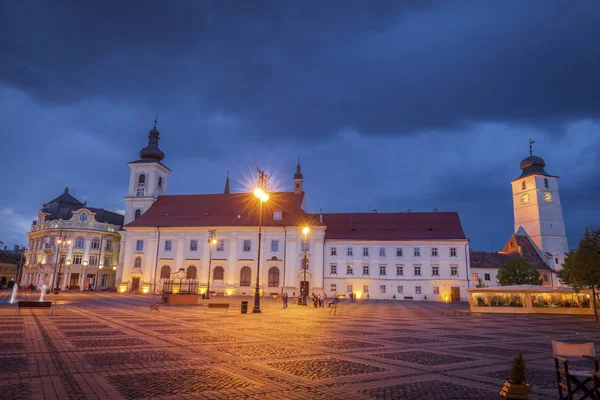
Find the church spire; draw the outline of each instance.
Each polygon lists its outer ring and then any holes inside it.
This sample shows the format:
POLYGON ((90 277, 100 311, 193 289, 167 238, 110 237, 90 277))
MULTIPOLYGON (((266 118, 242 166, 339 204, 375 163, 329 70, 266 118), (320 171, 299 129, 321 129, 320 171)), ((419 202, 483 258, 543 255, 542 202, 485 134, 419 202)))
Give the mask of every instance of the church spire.
POLYGON ((139 155, 142 160, 153 161, 160 162, 166 155, 159 149, 158 144, 160 138, 160 134, 158 130, 156 125, 158 121, 156 116, 153 127, 150 131, 148 135, 148 145, 140 151, 139 155))
POLYGON ((294 194, 301 194, 304 192, 303 189, 303 176, 301 170, 300 164, 300 160, 298 157, 298 162, 296 172, 294 175, 294 194))
POLYGON ((529 141, 529 148, 530 156, 534 155, 532 153, 532 145, 536 142, 530 138, 529 141))
POLYGON ((229 171, 228 171, 225 185, 224 194, 230 194, 230 188, 229 175, 229 171))

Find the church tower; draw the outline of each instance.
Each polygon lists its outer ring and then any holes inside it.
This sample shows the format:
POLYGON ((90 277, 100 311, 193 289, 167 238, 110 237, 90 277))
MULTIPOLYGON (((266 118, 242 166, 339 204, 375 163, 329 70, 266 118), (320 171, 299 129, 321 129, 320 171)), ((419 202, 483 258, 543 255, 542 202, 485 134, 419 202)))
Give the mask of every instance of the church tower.
POLYGON ((130 171, 130 177, 128 194, 125 198, 126 207, 124 224, 126 224, 134 220, 140 216, 157 200, 158 196, 166 193, 167 181, 171 170, 161 163, 165 155, 158 147, 159 138, 160 134, 156 126, 157 120, 154 120, 154 126, 150 131, 148 137, 148 145, 139 152, 140 159, 129 163, 130 171))
POLYGON ((559 269, 564 262, 565 254, 569 251, 559 193, 558 176, 549 175, 544 169, 545 165, 544 159, 533 155, 532 146, 534 142, 530 140, 530 156, 522 160, 520 167, 522 171, 520 176, 511 182, 512 186, 514 214, 514 226, 515 234, 528 236, 536 247, 542 259, 552 268, 559 269))
POLYGON ((298 160, 297 169, 295 174, 294 175, 294 194, 298 195, 304 193, 303 186, 303 176, 301 172, 301 169, 299 159, 298 160))

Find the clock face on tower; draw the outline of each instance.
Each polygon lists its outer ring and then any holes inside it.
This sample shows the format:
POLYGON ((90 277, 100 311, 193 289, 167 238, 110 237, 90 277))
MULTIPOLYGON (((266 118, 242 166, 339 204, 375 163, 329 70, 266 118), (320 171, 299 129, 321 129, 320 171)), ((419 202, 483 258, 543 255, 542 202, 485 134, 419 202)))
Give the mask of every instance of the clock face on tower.
POLYGON ((144 190, 142 189, 137 189, 137 191, 136 195, 139 197, 145 196, 144 195, 144 190))
POLYGON ((544 200, 549 203, 550 202, 552 201, 552 193, 548 191, 544 192, 544 200))
POLYGON ((525 204, 529 203, 529 195, 528 193, 524 193, 523 195, 522 193, 521 200, 521 204, 525 204))

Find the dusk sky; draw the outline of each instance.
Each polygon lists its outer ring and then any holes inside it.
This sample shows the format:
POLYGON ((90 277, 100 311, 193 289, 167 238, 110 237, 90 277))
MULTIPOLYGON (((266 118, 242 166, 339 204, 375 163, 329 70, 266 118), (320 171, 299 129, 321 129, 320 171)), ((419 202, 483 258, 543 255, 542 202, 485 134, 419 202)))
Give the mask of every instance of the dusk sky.
POLYGON ((291 190, 298 156, 301 161, 309 212, 433 211, 458 211, 474 250, 499 250, 513 232, 511 181, 520 175, 519 163, 528 154, 528 138, 535 139, 534 154, 544 158, 548 174, 558 175, 569 245, 574 248, 586 226, 600 226, 600 1, 355 1, 333 2, 299 1, 144 1, 5 1, 0 4, 0 130, 1 140, 0 239, 6 245, 27 244, 26 233, 42 204, 61 194, 67 185, 78 199, 96 207, 122 211, 129 178, 127 162, 136 160, 157 114, 165 165, 172 169, 167 194, 223 192, 227 170, 231 172, 232 190, 239 192, 258 165, 272 175, 281 190, 291 190))

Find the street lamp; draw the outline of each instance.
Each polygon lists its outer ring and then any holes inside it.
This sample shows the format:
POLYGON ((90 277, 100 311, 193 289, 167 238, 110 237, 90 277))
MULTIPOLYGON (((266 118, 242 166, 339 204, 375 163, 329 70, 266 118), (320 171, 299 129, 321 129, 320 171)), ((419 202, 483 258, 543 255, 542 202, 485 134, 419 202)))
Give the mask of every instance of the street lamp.
MULTIPOLYGON (((57 253, 59 264, 59 268, 58 272, 55 276, 54 283, 54 294, 59 294, 60 292, 59 284, 57 283, 59 274, 60 276, 63 262, 61 254, 64 250, 64 248, 70 246, 71 242, 71 238, 67 239, 59 235, 59 239, 57 241, 57 253)), ((62 282, 62 275, 61 280, 62 282)))
POLYGON ((208 242, 209 246, 209 254, 208 273, 207 290, 206 295, 206 299, 210 299, 210 277, 212 258, 212 249, 213 245, 217 243, 216 234, 216 229, 215 229, 207 231, 209 232, 208 242))
POLYGON ((257 187, 254 191, 254 195, 258 198, 260 202, 259 207, 259 216, 258 239, 257 271, 256 272, 256 282, 253 313, 261 313, 260 304, 260 297, 259 274, 260 270, 261 248, 262 226, 262 214, 263 202, 268 201, 269 197, 265 190, 266 190, 266 182, 268 175, 264 173, 261 169, 257 167, 259 176, 258 177, 258 183, 257 187))
POLYGON ((302 232, 304 236, 304 256, 303 260, 304 278, 302 284, 302 305, 307 305, 307 301, 306 300, 307 296, 308 288, 306 277, 307 268, 308 264, 307 255, 307 236, 310 231, 311 230, 307 227, 302 228, 302 232))

